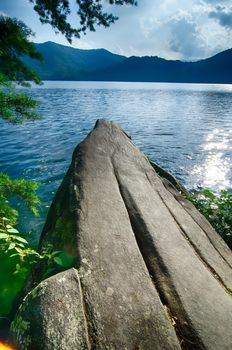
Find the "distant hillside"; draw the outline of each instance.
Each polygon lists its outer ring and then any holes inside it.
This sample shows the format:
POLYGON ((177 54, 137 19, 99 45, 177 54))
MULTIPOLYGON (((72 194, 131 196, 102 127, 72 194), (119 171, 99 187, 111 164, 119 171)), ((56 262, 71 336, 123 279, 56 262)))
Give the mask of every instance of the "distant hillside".
POLYGON ((176 60, 167 60, 157 57, 137 57, 133 56, 128 58, 119 55, 113 54, 108 51, 103 49, 89 50, 81 50, 49 42, 41 44, 36 44, 37 49, 41 52, 44 58, 44 65, 32 60, 26 60, 26 63, 32 68, 38 71, 42 80, 88 80, 111 81, 127 81, 160 82, 181 82, 204 83, 232 83, 232 49, 224 51, 212 57, 194 62, 184 62, 176 60))
POLYGON ((43 56, 44 62, 42 63, 31 59, 25 58, 24 60, 27 65, 38 72, 42 80, 82 80, 88 73, 92 71, 106 68, 113 64, 123 61, 126 57, 114 54, 104 49, 89 50, 85 50, 73 48, 51 42, 47 42, 40 44, 35 44, 37 49, 43 56))
POLYGON ((123 61, 116 64, 112 67, 96 72, 95 71, 94 80, 130 81, 159 82, 180 82, 203 83, 232 83, 232 49, 230 49, 213 56, 213 57, 195 62, 187 62, 166 60, 158 57, 131 57, 123 61))

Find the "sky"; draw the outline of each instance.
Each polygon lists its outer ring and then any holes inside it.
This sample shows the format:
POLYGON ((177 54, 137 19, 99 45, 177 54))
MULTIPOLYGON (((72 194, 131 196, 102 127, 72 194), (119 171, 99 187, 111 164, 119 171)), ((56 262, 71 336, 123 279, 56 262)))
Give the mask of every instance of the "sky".
MULTIPOLYGON (((232 48, 232 0, 138 0, 138 6, 114 6, 114 8, 109 8, 113 13, 119 17, 119 20, 109 28, 97 27, 96 32, 89 32, 78 39, 74 39, 72 43, 73 47, 84 49, 104 48, 112 52, 129 56, 135 55, 138 56, 157 56, 169 59, 179 59, 187 61, 192 61, 203 58, 209 57, 217 53, 226 49, 232 48)), ((54 30, 48 25, 42 25, 29 0, 0 0, 0 13, 18 18, 27 24, 36 33, 32 41, 39 42, 52 41, 69 46, 67 40, 61 34, 55 34, 54 30)), ((70 0, 71 6, 73 11, 70 16, 71 23, 78 23, 78 19, 75 13, 75 0, 70 0)))

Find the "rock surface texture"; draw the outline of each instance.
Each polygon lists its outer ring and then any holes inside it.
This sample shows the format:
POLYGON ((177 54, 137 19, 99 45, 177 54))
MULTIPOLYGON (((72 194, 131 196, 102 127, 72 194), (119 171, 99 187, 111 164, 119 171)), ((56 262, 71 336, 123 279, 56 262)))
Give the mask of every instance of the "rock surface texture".
POLYGON ((135 147, 126 133, 118 125, 101 119, 90 134, 74 151, 72 163, 53 201, 41 238, 41 246, 47 242, 52 243, 55 250, 61 249, 76 257, 76 267, 58 274, 43 281, 26 296, 11 327, 16 343, 20 349, 43 350, 79 350, 85 349, 108 350, 152 350, 193 349, 232 350, 232 256, 230 250, 193 205, 183 198, 169 181, 159 177, 145 156, 135 147))

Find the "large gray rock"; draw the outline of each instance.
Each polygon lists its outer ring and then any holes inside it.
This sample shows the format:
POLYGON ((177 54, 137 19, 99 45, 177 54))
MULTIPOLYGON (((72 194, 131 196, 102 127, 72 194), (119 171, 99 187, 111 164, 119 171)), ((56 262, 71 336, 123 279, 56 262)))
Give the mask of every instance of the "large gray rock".
MULTIPOLYGON (((71 166, 52 204, 41 238, 41 246, 47 242, 52 243, 55 249, 62 249, 76 258, 76 268, 51 277, 40 284, 28 295, 18 311, 12 329, 17 344, 23 349, 43 350, 58 349, 113 349, 117 350, 202 349, 221 350, 232 349, 232 334, 230 330, 232 322, 232 257, 228 248, 198 211, 178 193, 169 181, 161 179, 154 170, 147 159, 133 144, 125 132, 113 122, 98 121, 95 128, 74 152, 71 166), (19 331, 20 321, 27 325, 26 331, 19 331)), ((38 282, 38 270, 33 281, 38 282)))
POLYGON ((42 282, 27 295, 20 307, 16 318, 12 324, 11 328, 17 340, 17 345, 22 349, 84 349, 89 349, 89 343, 86 319, 83 304, 84 303, 80 281, 77 271, 74 268, 67 271, 59 273, 42 282))

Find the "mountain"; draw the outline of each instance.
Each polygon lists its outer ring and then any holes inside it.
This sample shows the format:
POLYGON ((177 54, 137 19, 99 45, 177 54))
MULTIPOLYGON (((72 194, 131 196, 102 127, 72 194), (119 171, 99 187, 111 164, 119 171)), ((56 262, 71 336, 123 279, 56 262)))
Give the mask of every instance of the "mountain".
POLYGON ((149 56, 141 57, 137 57, 133 56, 128 58, 124 56, 114 54, 104 49, 86 50, 76 49, 51 42, 47 42, 42 44, 36 44, 37 50, 42 53, 44 60, 44 65, 31 59, 25 59, 25 63, 38 72, 42 80, 82 80, 115 81, 171 82, 208 83, 232 83, 232 49, 221 52, 212 57, 194 62, 185 62, 178 60, 167 60, 162 58, 149 56))
POLYGON ((37 71, 42 80, 79 80, 84 79, 89 72, 106 68, 125 59, 126 57, 114 54, 104 49, 83 50, 65 46, 48 41, 40 44, 35 44, 36 48, 43 56, 43 63, 28 58, 24 58, 24 62, 31 68, 37 71))
POLYGON ((128 81, 160 82, 178 82, 201 83, 232 83, 232 49, 229 49, 214 56, 206 59, 195 62, 184 62, 176 60, 167 60, 157 57, 131 57, 103 70, 94 73, 94 80, 128 81))

